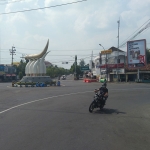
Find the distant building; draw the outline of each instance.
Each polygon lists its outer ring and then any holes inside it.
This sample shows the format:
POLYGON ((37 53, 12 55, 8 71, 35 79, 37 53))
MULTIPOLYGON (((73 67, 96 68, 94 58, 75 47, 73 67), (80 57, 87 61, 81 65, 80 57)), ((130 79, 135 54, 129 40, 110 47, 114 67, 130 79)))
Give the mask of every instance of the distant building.
POLYGON ((46 66, 46 67, 53 66, 53 64, 48 61, 44 61, 46 66))
POLYGON ((13 62, 13 65, 19 66, 20 62, 13 62))
POLYGON ((117 75, 120 76, 124 75, 125 71, 124 69, 124 65, 126 60, 126 52, 123 51, 114 47, 112 47, 107 50, 101 51, 101 52, 98 57, 97 55, 96 58, 95 56, 94 63, 96 65, 92 65, 95 67, 91 70, 96 73, 95 74, 101 78, 107 78, 109 82, 110 81, 114 81, 117 80, 117 75), (118 62, 117 64, 117 60, 118 58, 118 62))
POLYGON ((16 80, 16 68, 15 67, 10 65, 11 64, 0 64, 0 81, 9 81, 16 80))
MULTIPOLYGON (((107 81, 113 82, 117 81, 124 82, 130 82, 128 81, 134 82, 136 81, 138 77, 137 77, 138 72, 136 68, 130 69, 132 68, 128 68, 127 63, 127 53, 121 50, 114 47, 111 47, 110 49, 103 51, 102 50, 98 57, 97 55, 93 61, 93 63, 96 65, 92 65, 92 69, 91 69, 96 75, 97 76, 101 78, 105 78, 109 80, 107 81)), ((150 82, 150 64, 147 64, 146 66, 139 69, 140 79, 143 82, 150 82)))

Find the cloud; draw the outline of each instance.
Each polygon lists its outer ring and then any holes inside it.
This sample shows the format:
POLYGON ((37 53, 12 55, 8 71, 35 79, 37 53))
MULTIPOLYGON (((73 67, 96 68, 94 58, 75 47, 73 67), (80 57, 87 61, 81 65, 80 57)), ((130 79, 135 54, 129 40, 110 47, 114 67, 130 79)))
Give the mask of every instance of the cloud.
POLYGON ((50 4, 55 0, 45 0, 44 2, 44 6, 46 6, 46 7, 50 6, 50 4))
POLYGON ((7 17, 7 21, 5 22, 10 23, 23 22, 27 23, 27 19, 25 15, 22 13, 17 13, 12 15, 11 15, 7 17))
POLYGON ((150 1, 148 0, 144 0, 144 3, 143 1, 133 0, 131 2, 130 0, 127 4, 128 8, 127 10, 123 10, 121 14, 122 19, 123 19, 126 24, 127 25, 125 26, 132 27, 136 28, 140 26, 146 21, 149 19, 150 19, 150 11, 149 7, 150 5, 150 1))
POLYGON ((84 31, 84 30, 86 27, 87 26, 90 24, 89 16, 87 15, 81 15, 83 16, 79 16, 76 20, 74 26, 74 28, 75 30, 81 32, 79 31, 84 31))
MULTIPOLYGON (((121 24, 120 25, 120 43, 125 40, 138 28, 145 22, 150 18, 150 9, 147 7, 150 6, 150 1, 148 0, 141 1, 137 0, 116 0, 118 1, 110 0, 88 0, 88 1, 71 5, 66 5, 61 7, 57 7, 51 8, 28 12, 14 14, 4 15, 0 19, 1 28, 2 44, 3 48, 14 45, 22 48, 42 50, 46 43, 48 38, 50 41, 49 49, 54 50, 46 57, 53 60, 58 59, 62 60, 67 59, 65 56, 61 57, 50 56, 52 55, 56 55, 59 53, 54 49, 60 50, 59 54, 66 55, 78 55, 78 59, 82 55, 91 55, 92 50, 100 49, 93 53, 97 53, 102 49, 99 45, 100 43, 107 49, 113 46, 117 47, 118 38, 116 38, 118 33, 118 26, 117 21, 120 17, 121 24), (81 49, 92 49, 88 51, 75 51, 81 49), (64 50, 74 50, 69 52, 64 50)), ((18 3, 12 3, 7 5, 3 7, 0 6, 0 10, 4 12, 14 11, 28 9, 58 5, 66 3, 71 3, 77 0, 47 0, 43 1, 39 0, 25 0, 18 3)), ((142 32, 137 38, 146 38, 150 43, 149 33, 150 29, 146 32, 142 32)), ((31 51, 27 50, 28 53, 37 53, 37 51, 31 51)), ((16 49, 19 51, 24 52, 20 50, 16 49)))
POLYGON ((150 0, 138 1, 140 0, 131 0, 133 1, 129 1, 128 5, 131 10, 138 11, 142 10, 140 13, 144 12, 143 9, 145 10, 149 8, 150 4, 150 0))

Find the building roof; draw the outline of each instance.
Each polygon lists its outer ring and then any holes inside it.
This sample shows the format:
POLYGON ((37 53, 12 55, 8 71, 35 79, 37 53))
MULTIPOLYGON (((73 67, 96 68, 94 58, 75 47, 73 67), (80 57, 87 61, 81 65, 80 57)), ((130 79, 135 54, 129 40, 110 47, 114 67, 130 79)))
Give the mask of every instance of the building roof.
POLYGON ((126 51, 124 51, 112 46, 112 47, 109 48, 109 51, 111 48, 113 52, 114 51, 124 52, 126 51))
POLYGON ((46 66, 53 66, 51 65, 53 64, 48 61, 44 61, 46 66))

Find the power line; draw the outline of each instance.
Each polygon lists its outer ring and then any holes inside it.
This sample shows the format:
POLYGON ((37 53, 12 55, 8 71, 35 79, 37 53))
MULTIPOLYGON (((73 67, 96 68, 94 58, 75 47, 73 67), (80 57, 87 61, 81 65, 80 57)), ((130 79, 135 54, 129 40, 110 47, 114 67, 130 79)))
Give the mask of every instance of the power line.
POLYGON ((1 13, 0 15, 4 15, 9 14, 22 12, 33 11, 41 9, 45 9, 49 8, 58 7, 62 6, 69 5, 82 2, 86 1, 88 0, 83 0, 81 1, 77 1, 69 3, 65 3, 63 4, 57 5, 46 7, 37 8, 33 9, 23 10, 12 12, 5 13, 1 13))
POLYGON ((130 40, 134 39, 138 34, 142 33, 145 29, 147 29, 148 27, 150 27, 150 22, 148 24, 146 24, 150 19, 144 23, 144 24, 134 32, 133 34, 128 37, 126 40, 124 40, 125 42, 122 42, 122 44, 119 47, 124 47, 126 44, 127 43, 127 39, 128 39, 129 42, 130 40), (135 35, 133 36, 134 33, 136 32, 136 31, 139 30, 135 35), (142 28, 141 27, 144 26, 145 24, 147 25, 144 27, 142 28), (129 39, 130 36, 131 38, 129 39), (140 28, 141 28, 141 29, 140 28), (139 30, 140 29, 140 30, 139 30), (131 36, 132 36, 132 37, 131 36))
POLYGON ((128 40, 126 39, 128 39, 134 34, 143 26, 147 23, 150 19, 148 20, 141 26, 136 30, 127 38, 123 41, 121 45, 125 42, 128 40))
MULTIPOLYGON (((51 60, 51 63, 60 63, 65 60, 60 60, 62 61, 52 62, 51 60)), ((88 57, 77 59, 78 60, 89 58, 92 56, 90 56, 88 57)), ((69 60, 66 62, 74 62, 76 60, 69 60)))
POLYGON ((14 3, 22 1, 26 1, 24 0, 20 0, 16 1, 8 1, 4 3, 4 1, 2 4, 0 0, 0 5, 5 5, 10 3, 14 3))
MULTIPOLYGON (((100 49, 97 49, 94 48, 90 49, 69 49, 71 50, 67 49, 48 49, 51 51, 84 51, 91 50, 89 51, 95 50, 99 50, 100 52, 100 49)), ((40 49, 34 49, 22 48, 16 47, 16 48, 20 49, 31 50, 29 51, 34 50, 42 50, 40 49)), ((3 50, 4 50, 4 49, 3 48, 3 50)))

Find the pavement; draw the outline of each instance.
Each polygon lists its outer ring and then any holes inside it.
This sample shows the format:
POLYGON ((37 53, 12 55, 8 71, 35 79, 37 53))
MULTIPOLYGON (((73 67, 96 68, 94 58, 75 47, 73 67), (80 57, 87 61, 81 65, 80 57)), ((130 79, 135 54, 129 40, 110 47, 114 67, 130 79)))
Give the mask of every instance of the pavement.
POLYGON ((23 87, 11 87, 11 83, 0 83, 0 146, 2 150, 35 150, 46 150, 50 149, 55 150, 84 150, 82 149, 91 150, 135 150, 149 150, 150 144, 150 97, 149 99, 150 84, 140 83, 133 84, 123 83, 108 83, 109 97, 103 110, 94 109, 93 113, 89 113, 88 109, 93 99, 95 88, 98 88, 103 84, 98 82, 85 83, 81 80, 75 81, 70 79, 61 81, 61 84, 66 85, 59 87, 23 87))

